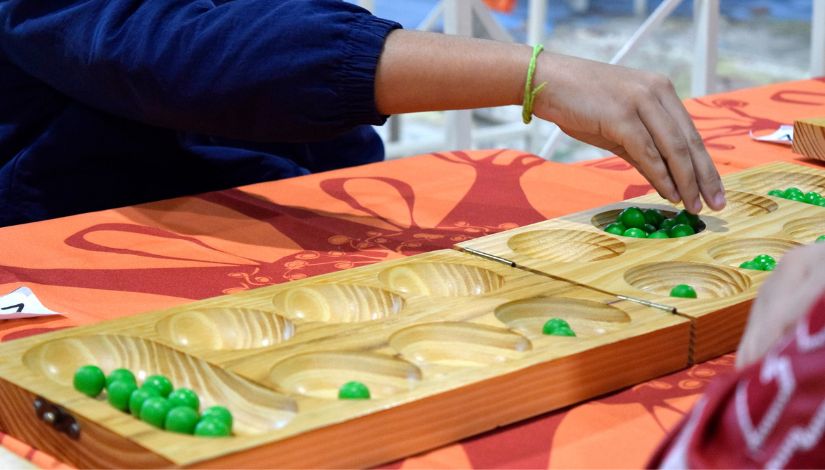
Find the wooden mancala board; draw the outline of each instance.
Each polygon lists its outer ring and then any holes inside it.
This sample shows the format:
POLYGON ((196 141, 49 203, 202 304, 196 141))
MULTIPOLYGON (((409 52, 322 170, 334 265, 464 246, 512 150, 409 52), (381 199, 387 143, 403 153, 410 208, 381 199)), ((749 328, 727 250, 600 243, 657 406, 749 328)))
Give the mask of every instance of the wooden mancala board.
POLYGON ((17 340, 0 345, 0 429, 75 465, 87 467, 363 467, 383 463, 684 368, 689 361, 690 321, 682 317, 455 250, 444 250, 191 303, 173 308, 17 340), (102 396, 94 400, 72 388, 73 371, 83 364, 97 364, 106 372, 123 366, 142 376, 164 373, 176 387, 190 387, 200 395, 203 407, 218 404, 229 406, 235 417, 234 436, 222 438, 197 437, 162 431, 110 406, 102 396), (367 384, 373 396, 368 400, 337 400, 337 388, 353 379, 367 384), (546 336, 541 333, 543 323, 554 316, 568 320, 577 337, 546 336))
POLYGON ((657 195, 648 195, 461 243, 459 247, 495 257, 534 272, 558 276, 616 294, 643 298, 650 301, 675 307, 679 313, 693 320, 692 361, 701 361, 735 350, 742 333, 751 303, 768 272, 738 268, 740 264, 760 254, 768 254, 779 260, 786 251, 796 246, 813 243, 818 236, 825 234, 825 208, 769 196, 768 190, 792 187, 825 194, 825 170, 787 163, 772 163, 723 177, 729 204, 723 211, 702 213, 701 219, 707 227, 696 235, 674 239, 641 239, 612 235, 602 230, 626 207, 657 208, 672 215, 679 211, 657 195), (674 298, 669 296, 671 288, 679 284, 690 284, 699 293, 696 299, 674 298))
POLYGON ((814 118, 798 120, 794 122, 794 132, 792 146, 794 152, 805 156, 812 159, 825 161, 825 116, 818 118, 814 118))

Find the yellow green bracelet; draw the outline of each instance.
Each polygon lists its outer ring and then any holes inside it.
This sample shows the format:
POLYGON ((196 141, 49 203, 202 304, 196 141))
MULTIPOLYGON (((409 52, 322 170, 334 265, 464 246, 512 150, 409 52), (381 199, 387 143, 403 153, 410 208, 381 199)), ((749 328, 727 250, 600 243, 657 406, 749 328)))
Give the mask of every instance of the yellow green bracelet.
POLYGON ((537 43, 534 47, 529 65, 525 84, 522 116, 524 124, 528 124, 531 122, 534 102, 535 98, 546 84, 546 82, 544 82, 534 88, 533 87, 533 82, 538 54, 539 55, 543 50, 543 46, 537 43))

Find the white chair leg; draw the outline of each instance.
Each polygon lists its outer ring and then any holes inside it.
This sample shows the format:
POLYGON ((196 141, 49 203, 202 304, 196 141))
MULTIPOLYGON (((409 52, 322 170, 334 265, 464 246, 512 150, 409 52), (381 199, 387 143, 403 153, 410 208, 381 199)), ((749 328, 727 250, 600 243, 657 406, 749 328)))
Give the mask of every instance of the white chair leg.
POLYGON ((813 0, 812 28, 811 43, 811 76, 825 76, 825 0, 813 0))
MULTIPOLYGON (((444 17, 445 33, 463 36, 473 36, 473 10, 471 2, 467 0, 444 0, 444 17)), ((472 115, 470 110, 447 111, 447 144, 450 149, 472 149, 472 115)))
POLYGON ((528 5, 527 43, 530 45, 543 44, 545 37, 545 24, 547 19, 548 5, 548 0, 529 0, 528 5))
POLYGON ((691 84, 691 96, 702 96, 714 92, 716 83, 718 54, 719 4, 719 0, 693 0, 699 4, 695 10, 696 15, 694 19, 695 29, 695 45, 691 84))
POLYGON ((371 12, 374 12, 375 6, 375 0, 358 0, 357 4, 363 8, 371 12))
POLYGON ((428 13, 424 20, 416 27, 417 30, 426 31, 432 31, 439 19, 444 13, 444 0, 440 0, 428 13))
POLYGON ((638 17, 645 17, 647 14, 648 3, 647 0, 634 0, 634 15, 638 17))

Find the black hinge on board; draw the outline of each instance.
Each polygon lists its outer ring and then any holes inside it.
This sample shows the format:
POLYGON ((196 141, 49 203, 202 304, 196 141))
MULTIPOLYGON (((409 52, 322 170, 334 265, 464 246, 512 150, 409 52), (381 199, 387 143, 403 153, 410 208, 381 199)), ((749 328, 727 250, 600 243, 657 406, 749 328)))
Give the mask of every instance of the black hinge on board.
POLYGON ((68 411, 61 407, 52 403, 45 399, 39 396, 34 399, 33 405, 35 413, 39 419, 46 423, 51 424, 54 429, 65 434, 74 440, 79 438, 81 429, 80 424, 68 411))

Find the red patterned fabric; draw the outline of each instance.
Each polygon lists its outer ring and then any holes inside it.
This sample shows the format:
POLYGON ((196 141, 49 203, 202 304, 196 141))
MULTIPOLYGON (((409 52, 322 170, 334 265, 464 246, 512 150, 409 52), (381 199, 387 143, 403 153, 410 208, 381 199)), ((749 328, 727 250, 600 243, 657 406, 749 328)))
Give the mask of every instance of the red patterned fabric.
POLYGON ((796 327, 771 349, 764 359, 741 371, 715 383, 658 453, 651 465, 672 468, 825 468, 825 294, 808 314, 797 323, 796 327))

